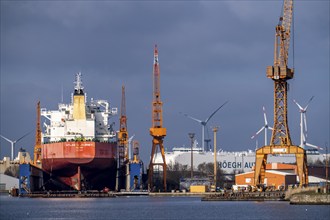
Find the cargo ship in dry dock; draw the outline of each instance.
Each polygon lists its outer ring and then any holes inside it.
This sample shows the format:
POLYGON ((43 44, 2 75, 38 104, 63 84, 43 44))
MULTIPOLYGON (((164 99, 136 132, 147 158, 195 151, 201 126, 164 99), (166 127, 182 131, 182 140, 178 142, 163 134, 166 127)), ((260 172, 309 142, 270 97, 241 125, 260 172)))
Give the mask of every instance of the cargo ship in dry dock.
POLYGON ((75 83, 74 92, 71 98, 71 104, 59 104, 58 110, 49 110, 42 108, 40 111, 42 116, 46 118, 44 125, 45 128, 42 134, 41 155, 41 169, 51 175, 48 181, 43 180, 44 188, 54 188, 54 185, 62 185, 67 189, 84 190, 93 189, 98 190, 106 188, 114 189, 116 181, 117 155, 117 148, 116 133, 109 122, 109 118, 117 113, 117 108, 110 108, 109 102, 105 100, 95 100, 91 99, 88 103, 83 87, 81 77, 81 73, 77 73, 75 83), (58 184, 49 184, 56 182, 58 184))

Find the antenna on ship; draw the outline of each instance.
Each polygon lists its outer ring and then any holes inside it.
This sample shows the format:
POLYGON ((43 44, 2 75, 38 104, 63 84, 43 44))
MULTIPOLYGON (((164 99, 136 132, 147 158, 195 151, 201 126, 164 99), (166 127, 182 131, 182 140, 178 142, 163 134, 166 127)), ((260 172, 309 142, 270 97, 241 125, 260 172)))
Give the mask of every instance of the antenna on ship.
POLYGON ((82 82, 82 76, 81 72, 78 72, 76 75, 76 81, 74 82, 75 84, 75 94, 83 94, 83 90, 84 88, 82 82))
POLYGON ((63 94, 63 84, 61 84, 61 103, 65 102, 64 101, 63 94))

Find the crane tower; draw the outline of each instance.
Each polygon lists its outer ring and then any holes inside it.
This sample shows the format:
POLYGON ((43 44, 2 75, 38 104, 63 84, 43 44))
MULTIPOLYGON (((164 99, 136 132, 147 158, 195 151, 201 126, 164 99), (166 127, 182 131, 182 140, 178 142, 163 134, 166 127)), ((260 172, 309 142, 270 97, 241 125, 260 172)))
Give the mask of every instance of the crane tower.
POLYGON ((287 112, 287 97, 288 87, 287 80, 293 79, 294 69, 288 68, 288 59, 290 40, 290 36, 293 8, 293 0, 284 0, 283 9, 283 13, 279 20, 279 24, 276 26, 275 33, 274 62, 274 66, 267 66, 266 76, 274 81, 274 123, 270 145, 259 148, 256 152, 256 160, 254 181, 255 185, 264 184, 265 170, 267 159, 267 154, 295 154, 296 156, 297 169, 301 186, 308 184, 308 180, 307 159, 305 150, 292 144, 288 127, 287 112))
POLYGON ((152 189, 153 185, 154 166, 157 165, 162 166, 163 170, 163 179, 164 191, 166 191, 166 168, 165 153, 164 149, 163 140, 166 135, 166 128, 163 127, 162 108, 162 103, 160 97, 160 72, 158 58, 158 52, 157 45, 155 45, 154 52, 153 75, 153 91, 152 114, 152 126, 150 129, 150 134, 153 138, 152 143, 152 148, 150 161, 149 168, 149 178, 148 180, 149 184, 149 188, 152 189), (162 163, 154 163, 154 157, 158 148, 158 146, 162 157, 162 163))
POLYGON ((117 182, 117 189, 118 191, 118 187, 123 188, 125 183, 126 187, 127 185, 127 176, 129 172, 127 168, 128 164, 128 135, 127 126, 126 107, 125 90, 125 86, 122 86, 122 94, 121 107, 120 112, 121 110, 120 117, 120 129, 118 133, 118 139, 119 143, 118 147, 119 151, 118 160, 119 160, 118 164, 118 169, 117 173, 118 177, 117 182), (125 176, 126 178, 126 185, 125 182, 125 176))
POLYGON ((33 164, 38 167, 41 168, 41 133, 40 116, 40 101, 38 101, 37 106, 37 112, 36 129, 35 143, 34 152, 34 157, 33 164))
POLYGON ((120 124, 120 128, 118 137, 119 141, 119 145, 121 148, 121 150, 119 152, 119 156, 121 159, 121 163, 123 163, 128 160, 128 135, 127 126, 126 107, 125 88, 125 86, 122 86, 122 96, 121 105, 120 124))

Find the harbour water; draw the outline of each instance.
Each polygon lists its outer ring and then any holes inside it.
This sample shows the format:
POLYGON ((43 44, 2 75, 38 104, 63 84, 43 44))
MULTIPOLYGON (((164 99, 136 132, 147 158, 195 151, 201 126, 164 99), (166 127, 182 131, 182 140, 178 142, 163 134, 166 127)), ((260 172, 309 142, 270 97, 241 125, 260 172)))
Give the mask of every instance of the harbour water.
POLYGON ((326 205, 291 205, 287 202, 207 202, 201 201, 200 197, 128 197, 106 198, 15 198, 4 195, 0 195, 0 219, 124 219, 161 220, 174 219, 204 220, 211 219, 301 219, 329 219, 330 213, 330 207, 326 205))

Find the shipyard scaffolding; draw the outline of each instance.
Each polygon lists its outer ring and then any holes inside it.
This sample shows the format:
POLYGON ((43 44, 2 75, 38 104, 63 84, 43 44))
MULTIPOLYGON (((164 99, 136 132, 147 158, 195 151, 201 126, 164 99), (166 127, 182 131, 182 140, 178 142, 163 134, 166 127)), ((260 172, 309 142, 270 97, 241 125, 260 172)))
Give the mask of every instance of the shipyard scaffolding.
MULTIPOLYGON (((153 138, 152 143, 152 148, 149 166, 148 181, 148 186, 149 190, 154 191, 154 185, 155 181, 159 180, 159 178, 155 178, 157 174, 153 172, 155 171, 155 166, 157 170, 159 175, 161 171, 163 175, 163 188, 166 193, 166 171, 167 169, 165 157, 165 152, 163 142, 163 140, 166 135, 166 128, 163 127, 162 108, 162 103, 160 97, 160 72, 158 58, 158 52, 157 45, 155 45, 154 52, 153 75, 153 91, 152 114, 152 126, 150 129, 150 134, 153 138), (158 148, 159 148, 162 158, 162 162, 158 163, 154 161, 156 153, 158 148), (161 166, 162 170, 159 169, 161 166)), ((161 186, 158 183, 157 186, 161 186)))
POLYGON ((263 185, 265 178, 265 172, 268 154, 278 155, 281 154, 295 154, 296 158, 297 169, 299 177, 299 185, 304 186, 308 184, 308 179, 307 160, 306 151, 300 147, 292 144, 288 127, 287 112, 287 99, 288 85, 287 80, 293 79, 294 69, 288 68, 288 54, 290 42, 290 34, 293 10, 293 0, 284 0, 283 9, 283 14, 280 18, 279 23, 276 27, 274 57, 274 66, 267 66, 267 77, 274 81, 274 123, 270 145, 268 146, 264 146, 256 150, 255 170, 254 183, 256 186, 263 185))

